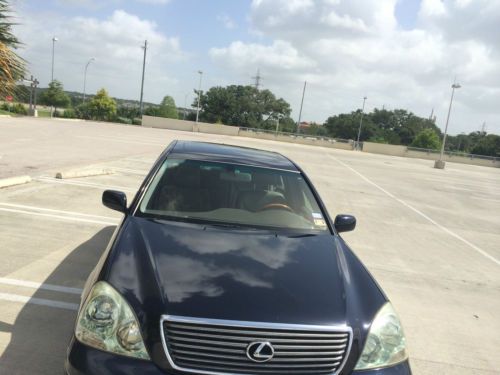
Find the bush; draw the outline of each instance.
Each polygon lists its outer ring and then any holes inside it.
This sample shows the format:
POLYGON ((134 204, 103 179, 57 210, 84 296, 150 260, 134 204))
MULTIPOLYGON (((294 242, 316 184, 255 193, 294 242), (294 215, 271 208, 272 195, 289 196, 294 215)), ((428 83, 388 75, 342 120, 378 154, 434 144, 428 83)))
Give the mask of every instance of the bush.
POLYGON ((28 115, 28 111, 26 107, 22 104, 20 103, 16 103, 14 104, 13 104, 10 110, 13 114, 14 113, 22 115, 28 115))
POLYGON ((135 118, 132 120, 132 124, 135 125, 142 125, 142 119, 140 118, 135 118))
POLYGON ((69 109, 64 110, 61 117, 66 118, 71 118, 69 119, 76 118, 77 118, 77 114, 75 110, 73 108, 69 108, 69 109))
POLYGON ((113 119, 114 122, 126 124, 132 124, 132 119, 131 119, 124 117, 117 117, 113 119))

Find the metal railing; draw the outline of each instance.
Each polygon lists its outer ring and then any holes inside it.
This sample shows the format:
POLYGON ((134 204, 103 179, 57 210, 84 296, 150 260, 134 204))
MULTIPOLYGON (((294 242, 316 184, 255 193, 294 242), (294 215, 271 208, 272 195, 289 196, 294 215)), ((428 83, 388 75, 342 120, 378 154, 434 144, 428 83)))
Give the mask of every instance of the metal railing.
POLYGON ((300 139, 305 139, 318 140, 325 141, 333 143, 335 142, 352 144, 355 141, 351 140, 341 139, 324 136, 308 135, 310 134, 287 132, 277 131, 268 129, 256 128, 240 127, 240 132, 246 132, 260 134, 266 134, 278 136, 288 136, 295 139, 299 138, 300 139))
MULTIPOLYGON (((451 158, 454 157, 464 157, 472 160, 473 159, 490 160, 494 162, 500 162, 500 157, 496 157, 483 155, 464 153, 466 152, 450 151, 445 151, 444 154, 451 158)), ((406 150, 411 151, 423 152, 429 154, 440 154, 440 150, 433 149, 429 149, 413 147, 408 146, 406 150)))

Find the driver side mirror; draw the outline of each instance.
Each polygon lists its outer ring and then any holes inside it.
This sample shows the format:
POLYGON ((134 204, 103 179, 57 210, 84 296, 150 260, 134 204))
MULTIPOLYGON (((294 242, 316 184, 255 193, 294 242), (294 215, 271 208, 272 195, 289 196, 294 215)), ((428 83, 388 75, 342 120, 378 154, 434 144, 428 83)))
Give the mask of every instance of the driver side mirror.
POLYGON ((345 232, 354 230, 356 225, 356 219, 353 215, 349 215, 339 214, 341 215, 337 215, 334 222, 334 226, 337 232, 345 232))
POLYGON ((123 213, 127 213, 127 199, 126 194, 120 191, 110 190, 103 191, 102 200, 103 205, 109 208, 123 213))

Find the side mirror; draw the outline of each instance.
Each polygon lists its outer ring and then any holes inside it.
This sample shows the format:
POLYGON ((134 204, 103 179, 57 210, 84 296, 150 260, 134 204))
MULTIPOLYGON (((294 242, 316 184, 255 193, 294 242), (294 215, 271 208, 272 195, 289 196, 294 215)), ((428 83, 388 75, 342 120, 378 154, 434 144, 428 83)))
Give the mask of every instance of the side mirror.
POLYGON ((336 216, 334 223, 335 228, 337 232, 345 232, 354 230, 356 225, 356 218, 351 215, 347 215, 341 214, 336 216))
POLYGON ((127 198, 125 193, 119 191, 111 190, 107 190, 103 192, 102 201, 103 205, 111 209, 125 213, 127 212, 127 198))

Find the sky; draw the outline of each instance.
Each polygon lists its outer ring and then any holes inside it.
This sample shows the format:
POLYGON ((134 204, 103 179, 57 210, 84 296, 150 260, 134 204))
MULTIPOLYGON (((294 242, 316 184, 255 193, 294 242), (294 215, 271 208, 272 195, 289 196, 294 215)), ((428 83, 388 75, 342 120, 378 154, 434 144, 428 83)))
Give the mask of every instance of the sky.
POLYGON ((52 38, 57 37, 54 53, 54 78, 60 80, 67 90, 83 91, 84 69, 90 58, 96 58, 88 67, 87 93, 94 93, 103 86, 115 97, 139 100, 144 40, 148 40, 144 94, 144 101, 159 103, 165 95, 173 96, 178 106, 191 103, 202 71, 202 89, 233 84, 253 84, 258 69, 262 78, 262 87, 291 103, 293 117, 297 120, 304 81, 307 81, 302 119, 322 123, 330 116, 359 109, 366 95, 366 111, 376 108, 405 109, 427 118, 433 110, 439 128, 444 129, 451 93, 451 86, 456 79, 462 86, 455 93, 449 128, 451 135, 481 130, 484 122, 488 132, 500 134, 500 1, 496 0, 12 0, 17 22, 15 33, 25 45, 17 52, 29 62, 29 70, 45 88, 51 80, 52 38))

